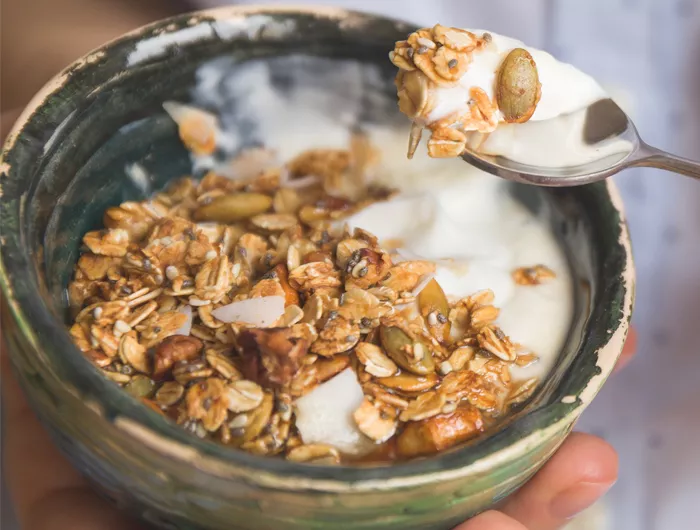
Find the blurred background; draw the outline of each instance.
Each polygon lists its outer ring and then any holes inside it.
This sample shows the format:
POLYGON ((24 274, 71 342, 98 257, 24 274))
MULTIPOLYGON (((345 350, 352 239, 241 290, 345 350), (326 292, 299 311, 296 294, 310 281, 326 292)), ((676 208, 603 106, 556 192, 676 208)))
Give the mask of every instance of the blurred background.
MULTIPOLYGON (((634 321, 639 332, 639 354, 627 369, 612 377, 577 427, 607 439, 620 452, 620 480, 589 519, 576 526, 588 530, 683 530, 697 527, 697 499, 700 488, 700 414, 700 346, 694 334, 700 323, 700 183, 654 170, 635 170, 616 177, 627 207, 638 272, 637 306, 634 321)), ((687 157, 700 159, 700 0, 430 0, 339 0, 312 2, 387 14, 423 25, 443 24, 489 30, 519 38, 532 46, 541 48, 595 76, 632 116, 647 142, 687 157)), ((5 123, 52 74, 86 51, 136 26, 180 11, 230 3, 255 3, 221 0, 31 0, 2 0, 1 106, 5 123)), ((3 492, 2 529, 15 530, 10 503, 3 492)), ((267 0, 267 5, 299 3, 267 0)))

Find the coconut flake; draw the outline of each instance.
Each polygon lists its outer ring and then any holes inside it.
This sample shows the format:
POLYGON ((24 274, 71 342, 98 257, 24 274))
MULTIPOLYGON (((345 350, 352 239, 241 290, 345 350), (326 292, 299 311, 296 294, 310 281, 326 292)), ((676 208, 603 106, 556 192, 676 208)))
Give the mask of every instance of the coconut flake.
POLYGON ((185 322, 175 333, 175 335, 179 335, 190 336, 193 322, 193 316, 192 309, 190 305, 185 305, 179 309, 179 312, 185 314, 187 318, 185 322))
POLYGON ((435 278, 435 274, 431 273, 429 274, 425 274, 420 280, 418 284, 412 291, 412 296, 417 297, 426 286, 435 278))
POLYGON ((260 147, 244 149, 240 154, 230 161, 222 171, 222 175, 233 180, 250 180, 262 174, 267 170, 279 167, 280 163, 276 151, 260 147))
POLYGON ((327 443, 348 454, 362 455, 371 451, 375 446, 373 442, 363 435, 353 418, 353 414, 362 403, 364 398, 363 390, 353 369, 349 368, 329 380, 318 386, 311 392, 295 401, 296 426, 304 443, 327 443))
POLYGON ((240 322, 260 327, 266 327, 271 326, 284 314, 285 308, 285 301, 284 297, 278 296, 269 296, 263 297, 253 298, 232 303, 213 310, 211 315, 221 321, 227 323, 240 322))
POLYGON ((164 109, 175 122, 179 125, 189 117, 197 116, 214 129, 218 131, 218 119, 214 114, 199 108, 173 101, 165 101, 162 105, 164 109))

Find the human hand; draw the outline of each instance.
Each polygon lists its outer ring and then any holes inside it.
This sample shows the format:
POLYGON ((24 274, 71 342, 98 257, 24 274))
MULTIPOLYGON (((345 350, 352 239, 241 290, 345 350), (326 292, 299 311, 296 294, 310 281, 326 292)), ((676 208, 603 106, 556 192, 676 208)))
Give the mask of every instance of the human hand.
MULTIPOLYGON (((52 444, 46 433, 29 407, 16 381, 11 373, 7 356, 2 352, 2 391, 5 417, 4 466, 8 485, 21 527, 25 530, 136 530, 140 526, 115 507, 95 494, 93 489, 87 482, 65 459, 52 444)), ((613 448, 602 440, 586 434, 574 433, 565 442, 559 450, 541 470, 520 490, 512 496, 496 511, 488 511, 459 526, 457 530, 557 530, 570 518, 591 505, 613 485, 617 477, 617 457, 613 448)), ((617 368, 628 362, 634 352, 636 340, 631 334, 617 368)))
MULTIPOLYGON (((454 530, 557 530, 562 528, 570 519, 593 504, 609 490, 617 480, 618 460, 615 450, 604 440, 588 434, 572 433, 557 452, 525 486, 507 499, 499 509, 485 512, 461 525, 454 530)), ((636 333, 632 329, 615 371, 622 369, 631 359, 636 350, 636 333)))

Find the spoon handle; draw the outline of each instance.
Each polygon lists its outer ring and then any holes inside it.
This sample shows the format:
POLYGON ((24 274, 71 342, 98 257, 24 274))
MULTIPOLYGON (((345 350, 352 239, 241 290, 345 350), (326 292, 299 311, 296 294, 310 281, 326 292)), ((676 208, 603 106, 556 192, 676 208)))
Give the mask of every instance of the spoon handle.
POLYGON ((700 179, 700 162, 676 156, 645 144, 640 147, 640 151, 637 159, 633 165, 636 166, 657 168, 677 173, 693 178, 700 179))

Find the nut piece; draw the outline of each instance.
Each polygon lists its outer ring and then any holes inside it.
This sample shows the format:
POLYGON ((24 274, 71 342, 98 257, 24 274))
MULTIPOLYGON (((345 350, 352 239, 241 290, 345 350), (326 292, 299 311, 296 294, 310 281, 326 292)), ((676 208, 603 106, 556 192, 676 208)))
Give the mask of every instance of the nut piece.
POLYGON ((194 213, 194 219, 198 221, 211 221, 223 223, 232 223, 236 221, 243 220, 265 212, 272 206, 272 198, 266 195, 258 193, 249 193, 241 192, 229 195, 225 195, 217 198, 208 204, 199 207, 194 213))
POLYGON ((419 422, 409 423, 398 437, 397 446, 399 455, 405 458, 410 458, 437 453, 475 436, 484 430, 484 423, 479 411, 472 407, 462 407, 448 415, 441 415, 419 422))
POLYGON ((243 371, 246 378, 264 385, 284 386, 290 383, 300 368, 302 358, 307 353, 310 341, 294 336, 294 328, 285 328, 249 329, 241 332, 238 338, 238 345, 243 358, 243 371))
POLYGON ((157 380, 165 376, 174 364, 179 361, 195 359, 200 353, 204 346, 202 341, 194 337, 188 336, 175 335, 165 339, 156 349, 154 357, 154 362, 153 377, 157 380))
POLYGON ((520 48, 516 48, 510 52, 503 62, 497 76, 496 87, 496 94, 498 105, 506 122, 511 123, 523 123, 528 121, 534 113, 541 96, 541 86, 535 61, 527 50, 520 48))

